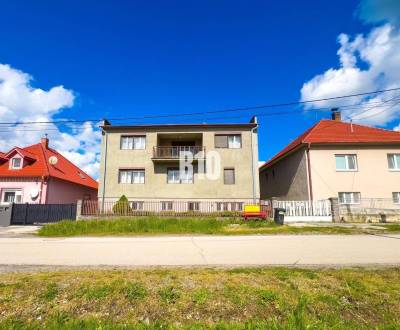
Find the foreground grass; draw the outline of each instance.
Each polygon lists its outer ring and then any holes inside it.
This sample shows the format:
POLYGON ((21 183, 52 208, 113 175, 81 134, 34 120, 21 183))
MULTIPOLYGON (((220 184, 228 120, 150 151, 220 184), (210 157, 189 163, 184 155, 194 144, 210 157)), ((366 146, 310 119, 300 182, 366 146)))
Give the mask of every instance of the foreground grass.
POLYGON ((6 329, 209 329, 330 329, 360 329, 377 328, 400 329, 400 269, 367 270, 363 269, 321 270, 271 268, 267 269, 239 269, 227 270, 205 269, 82 271, 67 271, 29 274, 23 273, 0 275, 0 329, 6 329))
MULTIPOLYGON (((309 226, 303 227, 297 227, 285 225, 279 226, 270 221, 255 220, 247 221, 235 218, 228 219, 204 218, 177 218, 155 217, 137 217, 135 218, 106 219, 79 221, 68 221, 68 220, 53 224, 49 224, 41 227, 38 233, 41 236, 68 236, 91 235, 101 236, 102 235, 148 235, 171 234, 198 234, 221 235, 264 234, 362 234, 367 232, 366 230, 356 226, 348 227, 309 226)), ((376 230, 368 229, 372 232, 400 232, 400 224, 378 224, 376 230)))
MULTIPOLYGON (((244 221, 240 219, 223 219, 221 220, 213 218, 175 218, 153 217, 145 217, 141 218, 104 220, 68 221, 63 221, 58 223, 46 225, 40 228, 38 234, 41 236, 68 236, 91 235, 140 235, 163 234, 209 234, 230 235, 253 234, 292 234, 311 233, 334 234, 359 234, 365 232, 361 229, 356 227, 343 228, 345 227, 331 227, 309 226, 305 227, 281 226, 276 225, 272 222, 252 220, 253 221, 244 221)), ((392 227, 391 232, 400 231, 400 226, 392 227)))

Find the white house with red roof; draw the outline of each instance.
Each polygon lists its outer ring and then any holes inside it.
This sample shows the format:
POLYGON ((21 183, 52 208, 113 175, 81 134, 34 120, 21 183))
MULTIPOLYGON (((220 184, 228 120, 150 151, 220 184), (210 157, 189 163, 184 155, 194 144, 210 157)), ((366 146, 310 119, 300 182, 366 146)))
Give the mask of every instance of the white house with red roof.
POLYGON ((266 199, 274 197, 281 200, 320 200, 338 196, 340 202, 344 204, 359 204, 361 199, 367 198, 392 200, 396 204, 400 204, 400 132, 387 130, 349 123, 341 121, 340 112, 336 111, 332 113, 332 120, 321 120, 288 145, 259 169, 261 198, 266 199))
POLYGON ((55 150, 49 147, 49 140, 43 137, 39 143, 23 148, 15 147, 6 153, 0 153, 0 203, 23 203, 56 204, 74 203, 78 200, 87 199, 97 199, 97 192, 98 186, 97 182, 82 170, 68 160, 55 150))

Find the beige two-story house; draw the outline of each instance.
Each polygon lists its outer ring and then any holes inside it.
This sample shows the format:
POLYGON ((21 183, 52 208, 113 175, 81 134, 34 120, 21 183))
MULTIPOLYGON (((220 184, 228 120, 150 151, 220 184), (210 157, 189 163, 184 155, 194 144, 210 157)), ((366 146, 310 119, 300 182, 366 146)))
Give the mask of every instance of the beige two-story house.
POLYGON ((257 125, 255 117, 250 123, 230 124, 188 124, 117 126, 106 121, 102 127, 101 163, 99 185, 99 200, 104 201, 114 201, 125 195, 131 203, 133 209, 142 210, 151 204, 162 211, 198 211, 207 206, 207 211, 241 210, 244 204, 259 200, 258 167, 258 146, 257 125), (182 157, 193 166, 181 168, 182 157))
POLYGON ((301 135, 260 168, 260 188, 261 198, 266 199, 274 197, 281 200, 319 200, 337 197, 342 204, 360 204, 361 199, 384 199, 396 205, 400 205, 400 132, 381 129, 349 123, 341 121, 340 112, 336 111, 332 116, 332 120, 322 120, 301 135))

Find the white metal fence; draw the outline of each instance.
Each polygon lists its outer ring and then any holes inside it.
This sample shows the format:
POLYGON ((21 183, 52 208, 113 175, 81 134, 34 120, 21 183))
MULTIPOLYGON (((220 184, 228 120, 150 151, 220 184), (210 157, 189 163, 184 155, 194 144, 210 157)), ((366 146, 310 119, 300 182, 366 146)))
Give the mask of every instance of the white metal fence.
POLYGON ((285 222, 298 222, 302 221, 311 222, 328 222, 332 221, 331 202, 328 200, 304 201, 285 201, 273 200, 273 208, 281 208, 285 209, 285 222))

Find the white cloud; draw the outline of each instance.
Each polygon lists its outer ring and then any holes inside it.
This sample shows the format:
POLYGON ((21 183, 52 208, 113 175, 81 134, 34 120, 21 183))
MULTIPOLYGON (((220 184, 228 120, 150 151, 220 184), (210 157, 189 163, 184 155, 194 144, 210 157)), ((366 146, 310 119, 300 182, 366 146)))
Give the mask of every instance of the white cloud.
MULTIPOLYGON (((400 87, 400 30, 389 23, 372 29, 368 35, 358 35, 353 38, 346 34, 339 35, 338 40, 340 47, 337 53, 341 65, 337 68, 331 68, 313 78, 304 84, 301 90, 301 100, 326 98, 349 94, 354 94, 372 91, 400 87)), ((400 105, 390 99, 400 98, 400 91, 365 97, 359 97, 346 100, 341 99, 332 101, 319 102, 308 104, 306 108, 335 107, 345 103, 350 104, 362 102, 362 108, 342 108, 342 112, 345 118, 351 118, 355 121, 375 125, 386 125, 400 116, 400 105), (383 101, 389 101, 384 104, 380 104, 383 101)))
POLYGON ((400 133, 400 124, 395 127, 394 128, 395 131, 399 131, 400 133))
MULTIPOLYGON (((51 87, 48 91, 31 87, 32 76, 5 64, 0 64, 0 122, 36 122, 53 120, 55 115, 73 106, 75 97, 72 91, 60 86, 51 87)), ((61 129, 53 124, 20 125, 12 127, 0 126, 0 151, 7 151, 14 146, 25 146, 36 143, 47 132, 51 146, 92 176, 97 177, 99 165, 99 157, 100 131, 91 123, 87 122, 80 125, 74 125, 61 129)))

